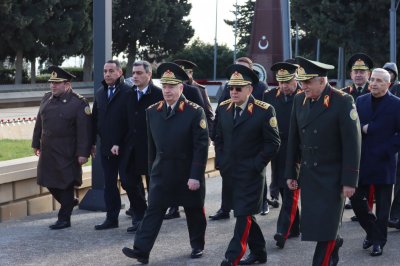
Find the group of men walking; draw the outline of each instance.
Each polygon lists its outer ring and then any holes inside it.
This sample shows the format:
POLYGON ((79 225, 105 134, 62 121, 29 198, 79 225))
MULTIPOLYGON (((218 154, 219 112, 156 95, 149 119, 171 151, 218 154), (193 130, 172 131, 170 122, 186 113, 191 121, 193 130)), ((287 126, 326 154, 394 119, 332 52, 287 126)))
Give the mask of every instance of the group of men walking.
MULTIPOLYGON (((58 67, 51 67, 50 91, 42 100, 34 133, 32 146, 39 157, 38 172, 38 184, 47 187, 61 205, 57 221, 50 229, 62 229, 71 226, 70 219, 72 210, 78 203, 74 196, 74 187, 81 184, 81 165, 85 163, 90 154, 99 156, 105 178, 106 220, 95 226, 96 230, 117 228, 121 202, 117 183, 120 176, 122 187, 126 190, 130 204, 127 214, 132 215, 132 225, 127 231, 136 233, 133 248, 122 249, 125 255, 146 264, 164 219, 179 217, 179 206, 184 206, 193 258, 202 257, 205 244, 206 218, 204 209, 205 189, 204 175, 210 139, 215 142, 216 165, 222 176, 221 208, 209 219, 216 220, 229 218, 231 209, 236 217, 235 229, 221 265, 246 265, 267 262, 266 242, 254 214, 268 214, 265 167, 271 161, 272 179, 271 193, 275 203, 280 193, 282 202, 274 237, 277 247, 284 248, 287 239, 301 235, 303 241, 317 241, 312 265, 336 265, 339 260, 339 248, 344 244, 339 232, 345 200, 347 196, 361 225, 366 232, 363 248, 372 247, 371 256, 381 255, 386 241, 388 221, 390 226, 400 228, 399 203, 393 203, 393 214, 389 217, 400 139, 400 116, 397 111, 400 106, 399 91, 393 84, 397 77, 397 67, 391 63, 370 72, 374 65, 367 55, 359 53, 348 60, 354 84, 341 90, 333 88, 328 82, 327 75, 333 66, 299 57, 274 64, 271 68, 280 86, 269 90, 252 69, 252 61, 248 58, 240 58, 227 69, 227 82, 214 117, 205 88, 195 82, 192 76, 195 63, 180 59, 173 63, 162 63, 156 70, 163 88, 156 87, 152 82, 152 67, 146 60, 134 62, 131 81, 125 81, 119 61, 109 60, 104 64, 104 82, 95 94, 92 114, 87 102, 70 88, 72 75, 58 67), (373 194, 376 202, 376 216, 368 201, 373 194), (250 250, 249 256, 243 259, 247 244, 250 250), (148 190, 147 201, 145 190, 146 185, 148 190), (298 203, 301 197, 300 213, 298 203)), ((400 201, 400 195, 397 191, 394 202, 400 201)))

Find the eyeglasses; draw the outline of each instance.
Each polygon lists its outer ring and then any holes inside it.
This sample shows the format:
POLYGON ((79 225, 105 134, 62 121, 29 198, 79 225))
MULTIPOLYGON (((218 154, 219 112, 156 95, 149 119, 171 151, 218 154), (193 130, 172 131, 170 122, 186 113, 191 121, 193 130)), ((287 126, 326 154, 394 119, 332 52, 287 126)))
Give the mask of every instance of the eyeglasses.
POLYGON ((242 91, 242 87, 235 87, 231 86, 230 88, 229 86, 230 91, 236 90, 237 92, 241 92, 242 91))

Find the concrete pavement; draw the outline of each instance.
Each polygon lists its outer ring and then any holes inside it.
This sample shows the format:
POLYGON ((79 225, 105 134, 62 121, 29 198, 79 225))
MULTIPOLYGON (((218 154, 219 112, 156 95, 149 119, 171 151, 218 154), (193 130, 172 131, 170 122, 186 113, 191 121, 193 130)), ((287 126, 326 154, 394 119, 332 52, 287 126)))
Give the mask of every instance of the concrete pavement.
MULTIPOLYGON (((131 223, 130 218, 125 215, 125 209, 120 212, 120 228, 102 231, 95 231, 92 226, 103 221, 106 214, 75 209, 72 218, 72 228, 56 231, 49 230, 48 226, 56 221, 56 212, 32 216, 19 220, 0 223, 0 265, 81 265, 138 265, 137 261, 125 257, 120 250, 125 246, 132 246, 134 235, 126 233, 126 229, 131 223)), ((189 259, 190 249, 186 223, 182 209, 180 218, 164 222, 150 257, 150 265, 218 265, 223 258, 225 250, 233 233, 234 219, 219 221, 209 221, 207 225, 205 255, 199 259, 189 259)), ((361 248, 364 233, 358 223, 349 221, 353 214, 352 210, 345 210, 341 234, 344 238, 344 244, 340 251, 340 265, 400 265, 400 230, 389 229, 388 242, 381 257, 371 257, 367 251, 361 248)), ((288 240, 283 251, 277 248, 273 239, 279 209, 271 209, 270 213, 266 216, 257 215, 257 219, 264 233, 267 243, 268 265, 311 265, 315 243, 309 242, 301 242, 299 238, 288 240)), ((221 177, 207 178, 206 213, 207 217, 219 208, 220 200, 221 177)), ((125 196, 123 200, 127 203, 125 196)))

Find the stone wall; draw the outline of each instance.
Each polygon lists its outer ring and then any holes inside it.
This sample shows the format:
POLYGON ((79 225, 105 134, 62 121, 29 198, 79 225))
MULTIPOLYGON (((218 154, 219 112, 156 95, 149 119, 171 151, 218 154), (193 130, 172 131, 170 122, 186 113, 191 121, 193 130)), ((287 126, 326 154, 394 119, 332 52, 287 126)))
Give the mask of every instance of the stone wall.
MULTIPOLYGON (((8 220, 16 219, 31 215, 48 212, 59 209, 59 205, 52 196, 47 189, 36 184, 36 169, 38 157, 34 156, 24 158, 0 162, 0 222, 8 220)), ((76 189, 76 195, 80 201, 91 187, 91 166, 83 167, 83 185, 76 189)), ((206 178, 211 177, 218 176, 219 172, 215 171, 214 162, 215 153, 212 145, 209 151, 209 155, 206 170, 206 178)), ((125 191, 120 187, 121 194, 125 194, 125 191)))

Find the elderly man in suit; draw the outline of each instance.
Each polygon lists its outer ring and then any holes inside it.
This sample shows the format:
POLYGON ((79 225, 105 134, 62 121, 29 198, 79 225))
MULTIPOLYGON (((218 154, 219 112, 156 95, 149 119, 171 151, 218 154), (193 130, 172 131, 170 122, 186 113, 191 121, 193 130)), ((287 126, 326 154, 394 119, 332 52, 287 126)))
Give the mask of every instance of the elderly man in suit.
POLYGON ((362 150, 360 168, 360 177, 355 195, 351 198, 352 206, 361 226, 366 232, 366 237, 363 243, 363 248, 366 249, 372 246, 370 256, 381 256, 387 240, 387 226, 391 202, 393 184, 395 183, 397 157, 397 153, 400 147, 400 99, 391 94, 388 90, 390 86, 390 74, 382 68, 378 68, 373 70, 370 80, 370 88, 371 93, 361 96, 357 100, 356 105, 360 120, 362 131, 362 150), (370 185, 374 186, 376 205, 376 216, 372 213, 367 204, 368 193, 370 185))
POLYGON ((191 258, 200 258, 203 254, 205 240, 206 220, 204 212, 205 184, 205 170, 208 153, 208 133, 206 119, 203 109, 198 105, 187 100, 183 94, 183 81, 188 79, 183 69, 173 63, 162 63, 157 70, 161 77, 162 88, 164 100, 151 106, 147 109, 148 157, 149 173, 150 177, 149 204, 139 228, 136 234, 133 249, 125 247, 122 251, 128 257, 133 258, 144 264, 148 263, 150 253, 162 224, 165 212, 170 205, 183 206, 185 211, 189 233, 190 242, 192 249, 191 258))
POLYGON ((266 243, 261 230, 254 215, 258 213, 262 203, 265 178, 263 170, 279 149, 280 142, 277 122, 274 109, 271 105, 255 99, 251 94, 253 89, 252 84, 259 79, 252 70, 244 66, 236 64, 228 67, 227 74, 230 78, 228 83, 231 98, 221 103, 218 107, 219 120, 216 126, 216 133, 214 143, 219 156, 219 165, 221 173, 231 184, 232 192, 231 200, 236 221, 233 237, 230 242, 221 265, 247 265, 257 263, 265 263, 267 259, 266 243), (242 260, 247 244, 249 245, 250 253, 248 257, 242 260))
POLYGON ((361 145, 361 139, 359 122, 353 98, 349 95, 330 86, 327 79, 327 73, 333 66, 310 60, 300 57, 296 57, 299 67, 297 80, 301 81, 303 92, 296 95, 294 100, 289 132, 287 156, 287 168, 285 174, 289 188, 293 190, 301 188, 301 214, 300 225, 303 241, 313 241, 317 242, 312 265, 337 265, 339 258, 339 248, 343 245, 343 240, 338 234, 341 221, 345 198, 353 195, 357 184, 361 145), (300 165, 300 171, 297 175, 297 170, 300 165))

